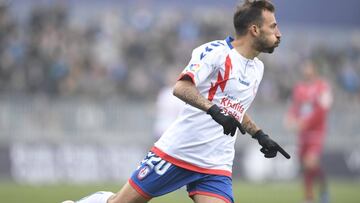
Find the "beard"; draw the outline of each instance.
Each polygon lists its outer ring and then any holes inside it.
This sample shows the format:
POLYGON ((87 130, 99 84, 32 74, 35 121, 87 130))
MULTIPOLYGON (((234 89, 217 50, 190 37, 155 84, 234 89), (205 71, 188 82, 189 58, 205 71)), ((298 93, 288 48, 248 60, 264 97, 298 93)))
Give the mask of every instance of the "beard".
POLYGON ((255 49, 260 52, 267 53, 273 53, 275 48, 279 45, 280 41, 280 39, 279 39, 274 43, 268 42, 270 41, 266 39, 263 34, 259 36, 260 37, 256 39, 254 45, 255 45, 255 49))

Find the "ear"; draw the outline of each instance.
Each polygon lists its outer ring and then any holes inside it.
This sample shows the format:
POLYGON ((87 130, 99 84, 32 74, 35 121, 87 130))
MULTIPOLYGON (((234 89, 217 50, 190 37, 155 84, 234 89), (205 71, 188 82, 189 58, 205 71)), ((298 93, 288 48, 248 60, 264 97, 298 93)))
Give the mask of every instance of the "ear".
POLYGON ((256 25, 254 24, 249 27, 249 31, 252 36, 256 36, 260 35, 260 28, 256 25))

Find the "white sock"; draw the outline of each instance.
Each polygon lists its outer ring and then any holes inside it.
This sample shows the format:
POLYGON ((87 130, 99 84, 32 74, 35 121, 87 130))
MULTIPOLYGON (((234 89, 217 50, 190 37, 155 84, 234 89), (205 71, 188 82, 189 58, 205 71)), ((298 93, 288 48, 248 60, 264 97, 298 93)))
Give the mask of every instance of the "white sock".
POLYGON ((78 201, 75 202, 78 203, 107 203, 107 200, 115 193, 103 191, 99 191, 81 199, 78 201))

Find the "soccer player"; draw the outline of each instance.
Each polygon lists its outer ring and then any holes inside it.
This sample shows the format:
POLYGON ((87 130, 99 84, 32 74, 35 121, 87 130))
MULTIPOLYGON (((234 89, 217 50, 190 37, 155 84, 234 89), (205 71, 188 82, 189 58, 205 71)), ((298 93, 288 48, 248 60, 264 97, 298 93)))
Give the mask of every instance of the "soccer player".
POLYGON ((317 69, 314 63, 310 61, 306 61, 302 66, 302 70, 303 80, 299 82, 294 86, 293 91, 292 103, 288 112, 286 120, 288 127, 298 130, 298 140, 300 161, 303 171, 305 198, 305 202, 308 203, 313 202, 313 185, 315 178, 320 182, 320 199, 321 203, 327 203, 329 199, 325 177, 320 164, 320 158, 326 132, 326 121, 329 109, 332 102, 332 96, 330 87, 327 81, 319 76, 317 69))
POLYGON ((254 98, 263 75, 264 65, 257 57, 261 52, 272 53, 279 44, 281 36, 275 17, 273 4, 268 1, 245 1, 237 10, 234 15, 233 21, 236 33, 235 38, 228 37, 224 40, 217 40, 204 44, 193 50, 191 60, 180 76, 173 89, 173 94, 185 102, 186 104, 177 119, 164 133, 154 146, 128 181, 118 193, 99 192, 82 199, 77 203, 144 203, 155 197, 163 195, 185 186, 190 196, 195 203, 229 203, 234 202, 232 190, 232 167, 234 156, 234 146, 236 135, 239 131, 243 134, 248 133, 261 145, 261 151, 266 158, 274 158, 280 151, 285 157, 291 158, 283 149, 255 124, 246 112, 254 98))

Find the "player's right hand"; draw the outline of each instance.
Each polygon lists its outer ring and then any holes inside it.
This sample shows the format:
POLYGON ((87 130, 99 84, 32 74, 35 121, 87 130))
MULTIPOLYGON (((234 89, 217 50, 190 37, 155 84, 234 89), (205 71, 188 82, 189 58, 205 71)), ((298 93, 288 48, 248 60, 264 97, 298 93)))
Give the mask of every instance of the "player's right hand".
POLYGON ((214 105, 209 108, 207 112, 216 122, 223 126, 223 130, 224 134, 234 136, 237 128, 239 128, 240 132, 243 134, 247 133, 246 132, 239 121, 237 119, 230 115, 225 114, 215 103, 214 105))
POLYGON ((278 152, 279 152, 285 157, 288 159, 290 159, 290 155, 279 145, 274 141, 266 134, 261 130, 257 131, 253 137, 253 138, 258 140, 259 144, 263 147, 259 150, 264 154, 264 157, 268 158, 272 158, 276 157, 277 153, 278 152))

